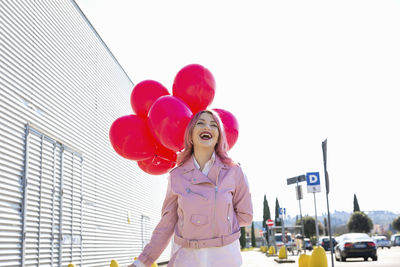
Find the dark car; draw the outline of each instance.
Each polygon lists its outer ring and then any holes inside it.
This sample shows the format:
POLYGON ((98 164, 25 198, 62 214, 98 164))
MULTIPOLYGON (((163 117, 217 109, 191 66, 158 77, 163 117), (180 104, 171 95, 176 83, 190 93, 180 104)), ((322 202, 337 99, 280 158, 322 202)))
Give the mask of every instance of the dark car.
MULTIPOLYGON (((326 251, 330 250, 330 240, 329 236, 324 236, 319 238, 319 243, 325 250, 326 251)), ((332 239, 333 247, 335 247, 337 243, 337 242, 333 236, 332 239)))
POLYGON ((371 257, 373 261, 377 261, 378 257, 377 256, 377 250, 376 245, 372 238, 366 234, 362 233, 350 233, 342 235, 338 238, 338 243, 335 248, 335 259, 338 261, 346 261, 346 258, 360 258, 358 257, 364 258, 365 261, 368 261, 368 258, 371 257))

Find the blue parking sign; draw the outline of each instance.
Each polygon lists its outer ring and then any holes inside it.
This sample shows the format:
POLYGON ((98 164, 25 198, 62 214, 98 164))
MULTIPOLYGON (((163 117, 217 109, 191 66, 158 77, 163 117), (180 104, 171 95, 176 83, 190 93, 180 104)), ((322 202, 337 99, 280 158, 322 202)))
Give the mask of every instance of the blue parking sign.
POLYGON ((286 208, 279 208, 279 215, 282 215, 280 216, 285 215, 286 215, 286 208))
POLYGON ((311 172, 306 174, 307 188, 307 192, 310 193, 321 192, 319 172, 311 172))

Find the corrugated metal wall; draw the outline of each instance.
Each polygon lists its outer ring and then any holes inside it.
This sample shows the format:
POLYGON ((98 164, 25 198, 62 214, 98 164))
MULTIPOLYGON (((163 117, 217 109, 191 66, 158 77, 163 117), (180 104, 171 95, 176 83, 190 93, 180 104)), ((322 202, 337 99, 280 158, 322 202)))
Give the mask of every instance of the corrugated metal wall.
POLYGON ((25 237, 22 241, 22 262, 27 266, 63 266, 73 260, 78 263, 83 263, 82 237, 83 233, 82 191, 83 161, 82 155, 33 129, 27 125, 25 143, 25 169, 22 186, 23 197, 22 210, 22 232, 25 237))
MULTIPOLYGON (((0 4, 0 230, 0 266, 38 266, 65 266, 71 261, 78 266, 109 266, 111 259, 117 259, 122 266, 131 262, 133 256, 138 255, 149 238, 150 231, 158 223, 162 201, 166 186, 165 176, 156 177, 144 174, 134 162, 123 159, 114 152, 108 140, 108 131, 111 124, 117 117, 131 113, 129 99, 133 84, 82 13, 74 1, 66 0, 28 0, 24 1, 2 0, 0 4)), ((167 261, 169 254, 168 248, 158 261, 167 261)))

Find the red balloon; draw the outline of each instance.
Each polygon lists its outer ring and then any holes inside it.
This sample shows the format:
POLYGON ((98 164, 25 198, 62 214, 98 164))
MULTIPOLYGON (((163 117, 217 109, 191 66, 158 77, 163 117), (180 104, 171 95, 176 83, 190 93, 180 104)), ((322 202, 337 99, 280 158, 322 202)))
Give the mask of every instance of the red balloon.
POLYGON ((167 160, 174 162, 176 162, 177 158, 177 154, 176 152, 169 149, 160 144, 157 141, 155 142, 156 148, 155 156, 157 156, 162 159, 167 160))
POLYGON ((146 80, 139 83, 133 88, 130 99, 131 105, 134 112, 139 116, 146 119, 149 110, 152 104, 160 97, 164 95, 169 95, 168 89, 160 83, 156 81, 152 80, 146 80))
POLYGON ((109 135, 110 141, 115 151, 120 155, 125 158, 132 160, 144 160, 150 158, 155 154, 156 148, 154 143, 155 141, 150 132, 147 126, 146 120, 143 119, 135 115, 126 115, 128 116, 123 116, 115 120, 111 126, 109 131, 109 135))
POLYGON ((153 156, 155 157, 146 160, 140 161, 137 162, 140 169, 144 171, 149 174, 155 175, 159 175, 167 173, 170 170, 175 166, 175 162, 172 162, 161 158, 156 156, 153 156))
POLYGON ((176 164, 177 154, 173 151, 166 148, 160 144, 156 141, 155 140, 156 150, 155 155, 151 158, 146 160, 140 161, 138 161, 138 165, 141 169, 147 173, 155 175, 158 175, 163 174, 167 172, 173 168, 176 164))
POLYGON ((210 105, 213 100, 215 94, 215 90, 216 84, 213 76, 209 70, 202 66, 197 64, 192 64, 187 66, 186 66, 179 71, 175 77, 173 85, 173 95, 182 99, 190 108, 194 114, 202 110, 206 109, 208 105, 210 105))
POLYGON ((157 140, 160 143, 167 148, 174 151, 179 151, 183 149, 184 145, 184 132, 192 116, 192 113, 185 103, 177 97, 171 96, 162 96, 154 102, 149 111, 148 118, 149 127, 153 135, 157 140))
POLYGON ((237 120, 234 116, 233 114, 228 111, 221 109, 213 109, 213 111, 217 112, 223 124, 225 131, 228 145, 229 149, 231 149, 237 141, 239 133, 239 125, 237 120))

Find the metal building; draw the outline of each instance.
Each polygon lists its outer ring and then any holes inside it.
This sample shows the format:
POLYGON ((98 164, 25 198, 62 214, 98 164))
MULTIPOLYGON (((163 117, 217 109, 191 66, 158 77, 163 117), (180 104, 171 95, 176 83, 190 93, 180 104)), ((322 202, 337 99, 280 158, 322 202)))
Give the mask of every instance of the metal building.
MULTIPOLYGON (((129 99, 133 83, 106 46, 73 0, 27 0, 23 1, 1 0, 0 5, 0 266, 66 266, 71 262, 79 266, 92 267, 109 266, 111 260, 116 259, 123 267, 132 262, 149 239, 152 230, 158 222, 166 186, 166 177, 147 175, 138 168, 135 162, 123 159, 114 152, 108 140, 109 127, 116 118, 131 113, 129 99)), ((169 251, 168 247, 158 261, 168 261, 169 251)))

